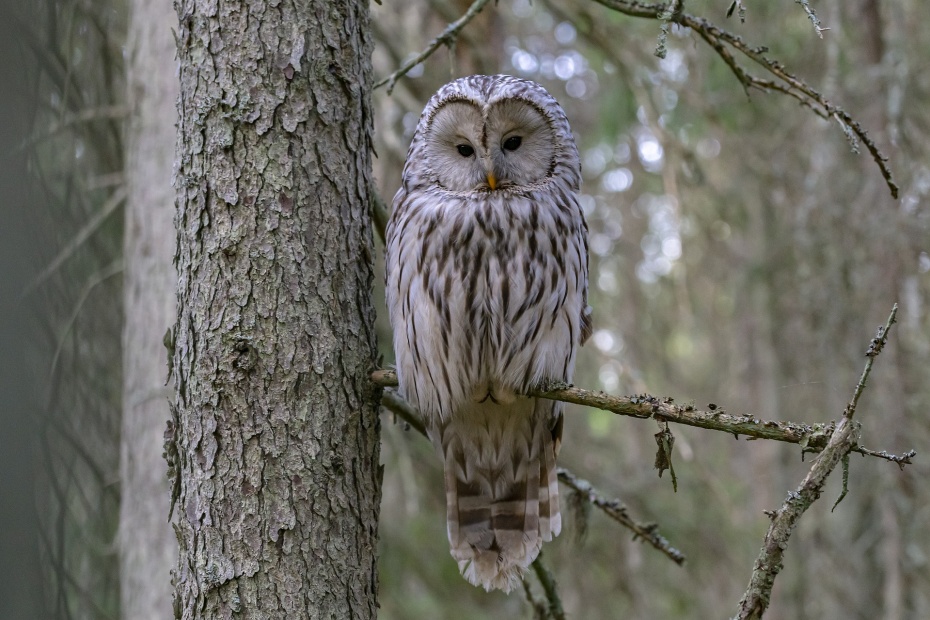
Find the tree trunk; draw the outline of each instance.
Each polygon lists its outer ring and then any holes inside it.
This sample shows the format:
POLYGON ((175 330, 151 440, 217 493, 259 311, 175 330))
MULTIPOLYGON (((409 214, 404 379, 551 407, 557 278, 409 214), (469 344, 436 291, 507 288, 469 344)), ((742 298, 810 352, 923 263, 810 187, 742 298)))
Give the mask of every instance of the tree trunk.
POLYGON ((369 205, 371 123, 369 18, 366 0, 327 0, 238 3, 178 1, 181 87, 177 177, 179 306, 175 345, 176 431, 180 557, 176 576, 175 613, 183 618, 374 618, 377 605, 376 546, 380 496, 378 398, 368 379, 376 358, 372 303, 372 244, 369 205))
POLYGON ((129 197, 126 206, 123 356, 123 415, 121 436, 120 571, 120 602, 122 618, 168 618, 171 612, 170 573, 176 553, 175 537, 168 519, 169 486, 165 474, 167 468, 162 455, 164 426, 169 417, 166 356, 162 337, 175 318, 176 276, 171 262, 174 244, 172 172, 178 87, 176 74, 175 47, 171 29, 176 19, 169 0, 133 0, 130 4, 127 74, 129 114, 126 135, 126 173, 129 197))

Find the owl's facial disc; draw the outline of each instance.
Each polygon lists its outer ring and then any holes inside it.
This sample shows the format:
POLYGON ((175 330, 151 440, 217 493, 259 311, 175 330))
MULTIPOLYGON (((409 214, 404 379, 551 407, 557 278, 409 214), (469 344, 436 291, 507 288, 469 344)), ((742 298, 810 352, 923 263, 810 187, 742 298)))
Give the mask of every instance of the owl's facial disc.
POLYGON ((484 122, 480 108, 473 103, 466 101, 450 101, 440 106, 434 114, 428 127, 426 141, 427 147, 426 158, 439 185, 453 191, 470 191, 486 183, 486 150, 482 145, 482 138, 484 122))
POLYGON ((492 103, 489 107, 485 123, 488 153, 492 163, 492 170, 502 187, 512 186, 523 187, 543 181, 550 175, 556 159, 556 136, 549 120, 536 106, 519 99, 508 99, 492 103))
POLYGON ((460 100, 447 102, 436 110, 428 126, 428 159, 437 182, 447 189, 455 191, 494 190, 521 187, 542 181, 551 173, 556 156, 555 135, 548 118, 534 105, 518 98, 493 102, 483 108, 472 102, 460 100))

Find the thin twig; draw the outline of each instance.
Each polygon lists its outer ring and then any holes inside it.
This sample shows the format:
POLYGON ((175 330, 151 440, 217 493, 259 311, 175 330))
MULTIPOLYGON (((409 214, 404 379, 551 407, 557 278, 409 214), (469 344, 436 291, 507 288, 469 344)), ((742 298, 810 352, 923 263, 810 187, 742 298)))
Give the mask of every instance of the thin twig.
POLYGON ((18 147, 17 151, 24 151, 41 142, 74 125, 101 120, 122 120, 128 116, 128 107, 121 105, 110 105, 84 109, 66 116, 59 121, 52 124, 41 133, 34 134, 25 139, 18 147))
POLYGON ((54 376, 60 355, 64 347, 64 343, 80 313, 83 306, 89 296, 98 285, 110 278, 121 273, 125 267, 122 259, 116 259, 106 267, 92 276, 82 289, 80 295, 63 327, 62 333, 58 337, 56 346, 49 372, 49 377, 54 376))
POLYGON ((114 211, 123 203, 127 196, 127 190, 125 186, 121 186, 108 198, 98 212, 94 214, 69 242, 33 280, 21 294, 21 298, 25 298, 50 276, 93 235, 114 211))
POLYGON ((846 458, 858 439, 860 424, 852 420, 859 399, 864 389, 874 361, 886 342, 889 331, 895 320, 897 308, 895 304, 885 325, 872 340, 867 355, 868 359, 852 398, 843 413, 827 445, 815 460, 812 467, 796 491, 790 493, 781 508, 774 512, 768 513, 772 520, 753 570, 749 585, 740 602, 736 620, 757 620, 761 618, 768 606, 775 579, 783 566, 783 558, 789 538, 801 516, 820 496, 826 479, 840 461, 846 458))
POLYGON ((422 421, 418 412, 404 399, 395 391, 391 389, 385 389, 382 394, 381 404, 384 406, 402 419, 411 427, 422 435, 427 436, 426 428, 422 421))
POLYGON ((842 489, 840 494, 831 508, 831 512, 834 512, 839 503, 845 498, 848 493, 849 475, 849 453, 847 452, 842 458, 842 489))
POLYGON ((441 45, 452 46, 461 30, 488 4, 489 0, 475 0, 465 13, 456 21, 449 24, 441 34, 431 41, 429 45, 422 51, 389 76, 377 82, 372 89, 376 89, 387 84, 387 91, 390 95, 397 80, 407 74, 411 69, 425 60, 437 50, 441 45))
POLYGON ((823 32, 831 29, 821 27, 821 22, 814 11, 809 4, 809 0, 795 0, 797 4, 801 5, 805 11, 809 19, 813 25, 816 33, 819 38, 823 39, 823 32))
MULTIPOLYGON (((866 146, 879 168, 893 198, 898 198, 899 189, 887 164, 888 159, 884 156, 865 130, 846 111, 832 103, 805 82, 787 71, 780 62, 769 59, 765 54, 768 48, 748 46, 740 37, 721 29, 706 19, 681 12, 671 16, 670 20, 695 31, 709 43, 734 72, 745 88, 749 83, 764 90, 772 89, 795 98, 824 118, 836 115, 866 146), (725 54, 721 41, 729 45, 782 81, 783 85, 753 77, 739 67, 730 54, 725 54)), ((667 4, 650 4, 629 0, 593 0, 601 5, 628 16, 651 19, 661 19, 667 8, 667 4)))
POLYGON ((912 464, 911 459, 917 455, 916 450, 911 450, 901 455, 895 455, 883 450, 881 451, 873 451, 860 446, 852 450, 865 456, 871 456, 887 460, 898 464, 900 469, 904 470, 904 466, 912 464))
POLYGON ((568 470, 563 468, 558 468, 558 475, 560 482, 578 492, 593 505, 600 509, 611 518, 634 532, 635 538, 640 538, 664 554, 676 563, 682 565, 686 559, 683 553, 674 547, 662 536, 658 532, 658 526, 654 523, 639 523, 628 514, 627 507, 617 499, 608 499, 604 497, 586 480, 577 477, 568 470))
POLYGON ((892 325, 896 322, 896 315, 898 307, 897 302, 893 308, 885 325, 879 327, 875 337, 873 337, 865 354, 867 361, 856 388, 852 399, 845 409, 843 414, 845 418, 850 419, 853 417, 859 400, 866 386, 875 358, 879 355, 887 341, 888 334, 892 325))
MULTIPOLYGON (((562 384, 551 384, 529 391, 528 396, 539 397, 591 407, 621 415, 644 419, 653 418, 659 421, 665 421, 732 434, 737 437, 744 435, 750 438, 773 440, 797 444, 811 452, 819 452, 826 446, 835 430, 835 422, 810 424, 787 421, 761 420, 749 414, 735 415, 729 414, 715 405, 706 411, 699 410, 690 405, 678 405, 669 397, 659 398, 649 395, 622 397, 562 384)), ((371 373, 372 382, 382 387, 397 387, 396 373, 392 370, 381 369, 371 373)), ((855 445, 851 450, 867 456, 879 456, 876 452, 861 450, 855 445)), ((909 464, 911 455, 905 459, 894 459, 886 455, 881 457, 902 464, 909 464)))

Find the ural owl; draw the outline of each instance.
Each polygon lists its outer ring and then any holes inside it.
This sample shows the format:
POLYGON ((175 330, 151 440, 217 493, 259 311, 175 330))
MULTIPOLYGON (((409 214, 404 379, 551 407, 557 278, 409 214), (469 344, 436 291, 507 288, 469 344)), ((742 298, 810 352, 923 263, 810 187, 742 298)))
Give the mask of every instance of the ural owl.
POLYGON ((465 578, 473 584, 510 591, 538 554, 543 541, 550 541, 561 529, 556 460, 562 433, 562 406, 559 402, 522 396, 545 381, 571 382, 577 349, 589 336, 587 228, 576 194, 581 182, 579 158, 566 116, 557 101, 539 84, 512 76, 477 76, 459 79, 442 87, 430 100, 420 118, 408 154, 387 231, 386 288, 400 391, 423 414, 430 439, 444 462, 448 534, 452 554, 465 578))

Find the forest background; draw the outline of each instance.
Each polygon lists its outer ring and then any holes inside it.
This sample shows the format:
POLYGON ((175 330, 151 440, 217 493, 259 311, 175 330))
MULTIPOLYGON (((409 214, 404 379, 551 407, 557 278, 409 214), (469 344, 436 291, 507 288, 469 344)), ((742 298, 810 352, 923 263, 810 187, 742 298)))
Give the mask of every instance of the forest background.
MULTIPOLYGON (((781 93, 746 90, 720 56, 691 30, 670 27, 664 60, 655 56, 660 23, 623 16, 590 1, 559 2, 516 0, 487 6, 456 38, 392 86, 375 89, 375 175, 382 196, 389 204, 419 112, 436 87, 459 75, 505 72, 538 80, 562 102, 578 139, 585 177, 582 200, 589 223, 595 335, 580 355, 577 385, 617 394, 650 393, 763 418, 822 423, 840 416, 862 370, 864 348, 895 302, 899 319, 859 406, 864 446, 900 453, 928 446, 930 395, 930 107, 930 36, 926 3, 828 0, 812 3, 825 30, 820 38, 804 9, 794 2, 748 3, 745 23, 723 2, 690 1, 685 6, 757 46, 859 121, 886 156, 900 191, 895 199, 869 153, 853 154, 840 122, 821 118, 781 93)), ((134 194, 127 180, 126 135, 139 120, 128 92, 152 74, 128 74, 134 31, 131 3, 66 1, 5 8, 1 28, 3 84, 2 203, 3 416, 3 557, 18 559, 0 581, 7 617, 31 617, 16 610, 42 609, 59 618, 131 618, 121 606, 126 555, 126 464, 121 465, 127 370, 126 324, 134 320, 166 330, 174 315, 127 305, 127 213, 134 194)), ((796 445, 742 440, 699 429, 674 427, 677 492, 653 470, 656 424, 576 407, 569 412, 560 463, 592 483, 604 496, 620 498, 639 520, 657 522, 661 533, 688 557, 681 567, 593 510, 570 511, 564 534, 544 551, 569 615, 580 618, 708 618, 729 616, 743 591, 769 520, 762 511, 777 508, 809 469, 796 445)), ((793 535, 767 618, 930 618, 930 466, 922 454, 904 472, 890 462, 852 458, 848 497, 831 513, 842 480, 836 475, 793 535)), ((385 618, 530 617, 525 597, 486 593, 464 584, 447 552, 440 466, 427 442, 385 413, 382 434, 384 482, 380 529, 380 617, 385 618)), ((385 2, 372 7, 375 75, 388 76, 467 10, 470 2, 385 2)), ((376 280, 379 343, 387 365, 392 357, 380 282, 376 280)), ((165 495, 154 494, 155 520, 167 524, 167 481, 153 472, 165 495)), ((145 396, 148 403, 167 420, 168 387, 145 396)), ((152 575, 152 590, 170 598, 168 575, 152 575)), ((174 11, 164 5, 160 33, 170 32, 174 11)), ((174 125, 170 122, 153 126, 174 145, 174 125)), ((173 214, 173 190, 158 205, 173 214)), ((156 350, 157 366, 166 375, 165 352, 156 350)), ((168 228, 159 240, 172 247, 175 233, 168 228)), ((162 182, 170 184, 171 151, 162 182)))

